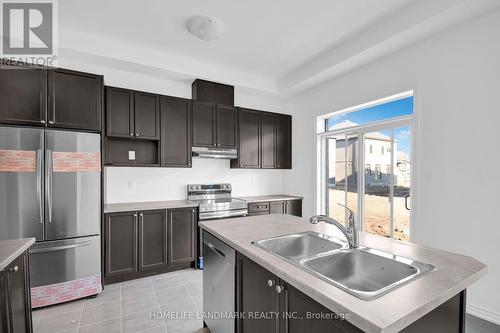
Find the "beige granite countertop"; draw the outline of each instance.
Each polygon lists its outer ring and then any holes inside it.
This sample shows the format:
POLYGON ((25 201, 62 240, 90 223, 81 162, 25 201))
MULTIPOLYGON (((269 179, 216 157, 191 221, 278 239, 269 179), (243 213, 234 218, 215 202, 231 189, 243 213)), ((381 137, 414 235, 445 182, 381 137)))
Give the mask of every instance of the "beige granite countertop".
POLYGON ((302 200, 304 198, 300 196, 286 195, 279 194, 277 195, 266 195, 250 196, 236 197, 236 198, 244 200, 248 202, 249 203, 266 202, 275 201, 298 200, 302 200))
POLYGON ((35 238, 24 238, 22 239, 0 240, 0 271, 6 267, 33 244, 35 243, 35 238))
POLYGON ((104 213, 111 213, 144 210, 169 209, 172 208, 198 207, 197 203, 186 200, 170 200, 166 201, 156 201, 138 202, 124 203, 104 204, 104 213))
POLYGON ((436 269, 402 286, 379 298, 368 301, 359 299, 288 262, 251 244, 254 241, 275 236, 310 230, 331 235, 338 238, 344 237, 334 226, 323 223, 312 225, 304 219, 288 215, 266 215, 238 218, 237 223, 232 219, 209 221, 201 223, 202 228, 219 238, 233 248, 262 266, 334 312, 351 314, 349 322, 367 332, 398 332, 469 286, 487 273, 487 266, 470 257, 414 244, 397 241, 361 232, 360 245, 381 250, 434 265, 436 269))

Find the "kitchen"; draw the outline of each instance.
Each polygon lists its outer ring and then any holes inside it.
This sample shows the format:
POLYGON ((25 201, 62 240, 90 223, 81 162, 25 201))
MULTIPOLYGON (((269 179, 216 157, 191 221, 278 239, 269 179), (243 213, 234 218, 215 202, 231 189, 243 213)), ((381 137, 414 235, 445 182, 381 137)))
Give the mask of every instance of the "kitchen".
POLYGON ((396 332, 499 332, 497 285, 498 271, 495 217, 489 208, 494 206, 494 180, 478 174, 473 182, 457 182, 463 171, 472 172, 476 165, 497 165, 498 155, 493 147, 496 116, 492 97, 498 87, 496 58, 500 53, 498 45, 489 43, 499 22, 498 1, 454 1, 430 4, 392 1, 319 3, 315 8, 294 2, 285 14, 278 4, 255 3, 230 6, 201 3, 151 3, 138 9, 130 2, 105 1, 102 11, 76 1, 54 2, 59 42, 56 67, 16 62, 4 46, 0 71, 0 202, 1 332, 208 332, 303 331, 396 332), (361 124, 353 114, 411 98, 412 111, 361 124), (242 12, 259 13, 266 8, 262 26, 252 31, 251 15, 243 17, 242 12), (462 161, 462 148, 481 150, 475 162, 462 161), (143 22, 132 33, 126 23, 108 17, 135 18, 143 22), (482 147, 461 138, 464 131, 484 138, 482 147), (481 200, 460 190, 463 186, 489 194, 481 200), (471 109, 483 120, 480 127, 464 115, 471 109), (459 74, 470 78, 467 84, 458 80, 459 74), (212 319, 226 312, 235 316, 212 319), (392 26, 388 17, 398 21, 400 26, 392 26), (405 42, 391 44, 390 36, 405 42), (91 28, 84 21, 91 17, 91 28))

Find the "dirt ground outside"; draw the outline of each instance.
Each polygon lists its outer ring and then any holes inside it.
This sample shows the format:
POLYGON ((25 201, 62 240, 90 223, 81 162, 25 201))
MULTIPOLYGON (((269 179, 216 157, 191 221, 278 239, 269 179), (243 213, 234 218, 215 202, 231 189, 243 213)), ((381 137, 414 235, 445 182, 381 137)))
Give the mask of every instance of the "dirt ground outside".
MULTIPOLYGON (((365 222, 363 227, 364 231, 383 236, 390 237, 390 203, 388 198, 384 196, 370 195, 365 195, 365 222)), ((399 240, 410 241, 410 212, 405 207, 405 201, 404 197, 394 197, 394 238, 399 240)), ((345 205, 345 193, 343 190, 329 189, 329 215, 338 220, 344 222, 345 218, 345 213, 344 208, 336 204, 339 202, 345 205)), ((357 193, 348 192, 347 201, 347 206, 357 212, 357 193)))

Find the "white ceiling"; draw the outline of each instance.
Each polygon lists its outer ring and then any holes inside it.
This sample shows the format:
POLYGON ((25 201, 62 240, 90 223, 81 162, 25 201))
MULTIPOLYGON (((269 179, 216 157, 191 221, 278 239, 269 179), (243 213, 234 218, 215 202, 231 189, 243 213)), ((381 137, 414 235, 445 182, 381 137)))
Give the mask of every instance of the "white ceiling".
MULTIPOLYGON (((327 57, 338 48, 341 52, 346 42, 355 39, 375 25, 389 24, 393 18, 419 3, 440 3, 442 9, 467 0, 308 0, 249 0, 245 1, 227 0, 64 0, 59 2, 60 47, 86 54, 87 62, 91 54, 96 59, 115 59, 124 63, 154 67, 174 75, 184 74, 188 77, 200 77, 272 92, 288 89, 324 69, 312 68, 310 74, 300 73, 301 69, 311 67, 311 62, 327 57), (189 34, 185 27, 186 21, 191 15, 202 14, 215 17, 223 23, 226 31, 220 39, 210 42, 201 41, 189 34), (156 60, 152 62, 152 54, 156 60)), ((478 2, 493 2, 497 0, 474 0, 478 2)))

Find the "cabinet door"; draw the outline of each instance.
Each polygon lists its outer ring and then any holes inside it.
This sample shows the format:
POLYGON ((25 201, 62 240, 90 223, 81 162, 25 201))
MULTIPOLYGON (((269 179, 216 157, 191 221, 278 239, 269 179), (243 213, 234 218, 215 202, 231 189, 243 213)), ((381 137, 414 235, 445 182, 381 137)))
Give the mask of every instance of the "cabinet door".
POLYGON ((292 139, 291 120, 291 116, 287 115, 279 114, 277 116, 277 120, 276 151, 276 162, 277 168, 286 169, 292 169, 292 139))
POLYGON ((31 332, 31 306, 30 289, 28 267, 28 255, 24 254, 13 261, 7 268, 8 274, 8 280, 9 300, 11 331, 16 333, 31 332))
MULTIPOLYGON (((269 314, 279 312, 279 295, 276 291, 275 287, 277 279, 273 274, 254 262, 238 253, 237 256, 237 274, 236 291, 237 313, 263 313, 269 314)), ((264 319, 266 318, 249 318, 248 317, 237 320, 237 333, 252 333, 256 332, 269 333, 278 332, 279 326, 279 317, 264 319)))
POLYGON ((302 200, 291 200, 286 202, 286 214, 302 217, 302 200))
POLYGON ((86 73, 60 69, 54 69, 49 71, 49 103, 48 122, 50 127, 69 128, 98 131, 101 131, 102 95, 103 83, 102 76, 86 73))
POLYGON ((277 201, 279 202, 270 202, 270 214, 286 214, 285 205, 286 205, 285 202, 281 201, 277 201))
POLYGON ((191 166, 192 151, 191 142, 191 118, 190 101, 186 99, 166 97, 162 97, 160 102, 161 112, 161 166, 187 167, 191 166))
POLYGON ((107 214, 105 218, 105 230, 106 234, 105 243, 105 272, 106 276, 113 276, 120 275, 137 271, 138 267, 137 261, 138 237, 138 216, 137 212, 126 212, 120 213, 107 214))
POLYGON ((195 261, 196 251, 196 237, 197 227, 196 208, 180 208, 178 209, 172 209, 168 210, 168 227, 167 231, 168 239, 168 266, 184 263, 195 261))
POLYGON ((215 115, 216 109, 215 104, 211 103, 195 101, 194 100, 192 110, 192 146, 209 147, 213 147, 216 145, 215 120, 215 115))
POLYGON ((0 271, 0 333, 8 333, 10 330, 10 319, 9 304, 10 302, 8 296, 8 289, 9 291, 8 282, 8 272, 5 268, 5 270, 0 271))
POLYGON ((216 127, 217 133, 217 146, 228 148, 236 148, 237 144, 237 115, 236 108, 234 107, 222 105, 217 105, 217 113, 216 117, 217 123, 216 127))
POLYGON ((159 100, 159 96, 157 95, 139 92, 135 92, 134 97, 135 133, 135 137, 145 139, 158 140, 160 136, 160 121, 159 100))
POLYGON ((294 314, 287 317, 283 315, 283 322, 280 333, 304 333, 308 332, 323 333, 339 332, 346 333, 361 333, 362 331, 345 320, 340 319, 336 319, 334 314, 329 310, 314 300, 293 287, 281 281, 279 282, 283 287, 282 296, 280 300, 280 311, 284 314, 294 314), (324 315, 328 314, 333 318, 321 317, 322 313, 324 315))
POLYGON ((129 138, 134 137, 134 123, 133 100, 133 92, 129 90, 112 87, 106 87, 106 121, 107 119, 106 132, 107 136, 114 137, 127 137, 129 138))
POLYGON ((167 263, 166 258, 167 253, 166 236, 166 210, 156 210, 154 211, 145 211, 139 212, 139 270, 143 270, 166 267, 167 263))
POLYGON ((25 67, 19 68, 5 64, 0 72, 0 122, 3 123, 38 126, 45 126, 47 113, 47 70, 36 67, 25 67))
POLYGON ((275 114, 263 112, 261 115, 261 158, 262 168, 276 168, 276 116, 275 114))
POLYGON ((260 111, 245 109, 240 109, 238 116, 239 145, 238 160, 239 164, 238 167, 243 168, 261 168, 260 157, 260 111))

